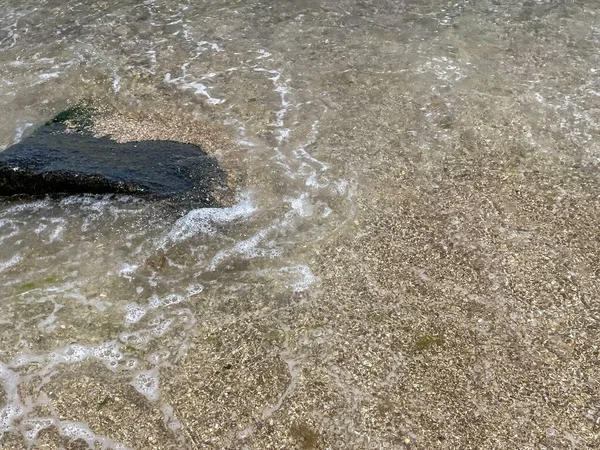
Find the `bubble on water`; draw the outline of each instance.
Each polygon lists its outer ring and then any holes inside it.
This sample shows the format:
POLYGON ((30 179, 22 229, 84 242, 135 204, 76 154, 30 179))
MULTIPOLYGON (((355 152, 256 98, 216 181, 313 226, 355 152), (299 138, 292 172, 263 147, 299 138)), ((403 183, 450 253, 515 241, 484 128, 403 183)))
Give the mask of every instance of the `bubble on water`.
POLYGON ((156 296, 152 296, 149 300, 149 309, 157 309, 161 307, 164 307, 180 303, 186 299, 180 295, 174 294, 170 294, 165 297, 161 298, 156 296))
POLYGON ((0 378, 6 397, 6 404, 2 410, 0 410, 0 433, 7 431, 12 427, 14 421, 23 415, 24 409, 20 402, 18 390, 19 382, 19 375, 11 370, 4 364, 0 362, 0 378))
POLYGON ((125 368, 126 368, 129 370, 136 368, 139 364, 137 360, 133 358, 126 360, 124 366, 125 364, 125 368))
POLYGON ((143 307, 137 304, 132 302, 125 305, 125 312, 126 310, 125 319, 125 325, 127 326, 138 322, 145 316, 147 312, 146 308, 143 307))
POLYGON ((13 215, 13 214, 25 211, 37 211, 46 208, 50 205, 50 200, 41 200, 39 201, 29 202, 16 205, 11 207, 4 211, 2 216, 9 215, 13 215))
POLYGON ((5 406, 0 412, 0 432, 4 432, 10 430, 14 421, 22 415, 24 411, 22 406, 14 403, 10 403, 5 406))
POLYGON ((90 349, 90 355, 94 357, 104 363, 109 369, 113 370, 117 367, 119 362, 123 359, 123 354, 119 350, 117 346, 113 343, 105 343, 101 345, 90 349))
MULTIPOLYGON (((104 212, 110 205, 110 200, 107 196, 99 200, 89 197, 85 197, 83 198, 87 205, 89 205, 89 209, 95 212, 100 213, 104 212)), ((74 198, 76 197, 71 197, 74 198)))
POLYGON ((143 293, 144 289, 142 286, 138 286, 136 289, 136 293, 139 294, 143 293))
POLYGON ((66 421, 60 421, 57 426, 60 435, 72 441, 83 440, 87 444, 90 449, 98 448, 120 450, 128 450, 128 447, 105 436, 99 435, 93 432, 88 425, 82 422, 66 421))
POLYGON ((161 306, 168 306, 180 303, 185 300, 184 297, 176 294, 172 294, 165 297, 161 300, 161 306))
POLYGON ((204 289, 203 285, 199 284, 191 284, 193 285, 189 285, 186 289, 188 293, 188 296, 191 296, 196 295, 202 292, 204 289))
POLYGON ((167 426, 171 431, 175 432, 183 428, 181 422, 173 420, 172 420, 170 421, 169 421, 167 426))
POLYGON ((164 361, 168 360, 168 359, 171 355, 171 353, 167 350, 163 350, 152 353, 146 358, 147 361, 153 365, 157 365, 164 361))
POLYGON ((163 317, 162 315, 155 317, 147 323, 151 326, 155 326, 159 325, 163 317))
POLYGON ((1 272, 11 267, 16 265, 20 262, 21 262, 23 258, 20 254, 16 254, 8 260, 4 261, 0 261, 0 272, 1 272))
POLYGON ((188 327, 193 325, 197 322, 196 321, 194 314, 188 309, 181 309, 173 311, 173 315, 177 316, 177 320, 182 324, 186 324, 188 327))
POLYGON ((21 367, 34 362, 44 365, 43 372, 47 373, 51 371, 54 366, 61 364, 72 364, 84 361, 90 358, 94 358, 104 363, 110 369, 114 371, 118 366, 119 362, 124 358, 115 341, 111 341, 96 346, 88 347, 78 344, 73 344, 63 348, 56 350, 45 355, 20 355, 11 362, 11 367, 21 367))
POLYGON ((23 421, 21 425, 28 429, 24 432, 24 436, 26 440, 30 445, 34 443, 40 431, 50 427, 57 421, 52 418, 35 418, 23 421))
POLYGON ((138 392, 151 401, 156 401, 159 397, 159 380, 158 371, 155 369, 151 370, 138 372, 131 382, 131 384, 138 392))
POLYGON ((121 333, 119 336, 119 340, 124 344, 136 348, 144 349, 146 344, 153 340, 157 335, 153 333, 153 329, 142 329, 136 332, 128 333, 121 333))
MULTIPOLYGON (((10 362, 10 366, 14 368, 20 367, 29 364, 33 362, 37 362, 41 359, 39 357, 35 357, 31 355, 20 355, 16 357, 10 362)), ((0 372, 0 377, 2 376, 0 372)))
POLYGON ((173 322, 172 318, 164 321, 150 331, 153 335, 160 336, 161 336, 167 332, 170 328, 173 322))
POLYGON ((74 344, 54 352, 51 352, 48 357, 51 363, 55 364, 62 363, 71 363, 80 362, 84 360, 90 356, 89 352, 87 348, 82 345, 74 344))
POLYGON ((86 424, 79 422, 62 421, 58 427, 60 435, 69 439, 73 441, 76 440, 82 440, 86 442, 91 449, 95 447, 96 436, 86 424))

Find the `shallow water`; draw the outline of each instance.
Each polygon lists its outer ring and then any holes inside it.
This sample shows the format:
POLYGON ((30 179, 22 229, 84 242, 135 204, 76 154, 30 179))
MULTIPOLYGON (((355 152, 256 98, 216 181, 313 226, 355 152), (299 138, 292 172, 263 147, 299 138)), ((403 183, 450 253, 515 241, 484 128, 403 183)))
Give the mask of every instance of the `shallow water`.
POLYGON ((2 376, 7 396, 0 423, 2 431, 19 430, 30 444, 42 428, 55 425, 63 436, 74 437, 83 432, 89 445, 99 438, 84 424, 67 424, 52 415, 36 417, 36 409, 48 400, 39 395, 58 367, 97 359, 109 372, 128 371, 131 385, 150 401, 160 401, 160 368, 172 364, 187 351, 188 336, 202 316, 202 303, 224 291, 235 292, 239 286, 270 281, 273 290, 297 296, 318 281, 301 249, 350 221, 353 180, 342 178, 311 152, 328 109, 313 92, 297 87, 286 61, 272 55, 257 36, 247 36, 249 12, 237 11, 234 5, 194 5, 177 2, 19 2, 2 6, 2 55, 0 96, 6 107, 2 110, 0 141, 5 147, 67 104, 92 95, 131 107, 161 109, 161 102, 180 103, 198 119, 225 125, 235 142, 217 155, 224 160, 240 159, 250 181, 239 187, 235 205, 220 209, 173 210, 166 202, 149 202, 125 196, 79 196, 56 200, 2 202, 0 213, 0 280, 5 317, 2 333, 2 376), (18 395, 15 386, 35 380, 34 396, 18 395))
MULTIPOLYGON (((259 330, 264 318, 275 317, 264 333, 277 357, 270 366, 285 382, 273 375, 272 396, 255 407, 255 420, 230 419, 236 424, 228 437, 232 449, 284 408, 310 358, 292 350, 291 340, 307 346, 333 342, 336 325, 309 325, 294 337, 289 328, 302 321, 293 314, 315 295, 345 287, 330 272, 369 271, 379 263, 350 253, 340 269, 323 264, 320 253, 345 255, 337 240, 361 238, 385 221, 378 214, 410 216, 420 205, 407 210, 396 198, 427 198, 443 190, 449 174, 468 183, 469 157, 482 164, 481 172, 506 179, 517 173, 524 185, 531 173, 543 172, 544 183, 571 188, 566 166, 588 174, 598 169, 598 49, 600 29, 595 4, 565 5, 560 2, 428 2, 204 1, 13 1, 0 4, 0 147, 5 148, 73 102, 92 97, 97 104, 143 114, 155 111, 217 127, 231 142, 212 149, 225 168, 239 176, 236 201, 226 208, 181 210, 165 202, 151 202, 124 196, 80 196, 57 199, 0 201, 0 296, 4 313, 0 321, 0 379, 3 385, 0 431, 22 436, 26 445, 35 445, 42 429, 94 447, 220 448, 197 443, 179 419, 163 390, 175 390, 164 373, 176 374, 188 355, 205 354, 198 343, 199 329, 235 323, 241 316, 259 330), (130 387, 164 419, 172 444, 121 442, 115 429, 98 430, 86 418, 59 408, 69 380, 87 363, 94 376, 121 391, 130 387), (473 157, 490 142, 500 142, 498 153, 473 157), (275 314, 281 311, 293 311, 286 320, 275 314), (320 271, 330 275, 324 285, 320 271)), ((319 355, 329 377, 353 406, 339 415, 347 433, 335 448, 367 448, 368 438, 354 442, 353 428, 376 427, 359 413, 364 396, 344 371, 343 350, 330 346, 319 355)), ((367 274, 355 294, 357 303, 364 292, 387 292, 367 274)), ((352 364, 371 368, 368 353, 360 354, 352 364)), ((354 298, 348 295, 339 305, 352 311, 354 298)), ((430 281, 421 267, 408 271, 430 281)), ((413 245, 409 236, 395 253, 413 245)), ((418 432, 402 431, 409 443, 418 432)), ((396 245, 391 238, 385 256, 396 245)), ((377 328, 363 317, 364 327, 377 328)))

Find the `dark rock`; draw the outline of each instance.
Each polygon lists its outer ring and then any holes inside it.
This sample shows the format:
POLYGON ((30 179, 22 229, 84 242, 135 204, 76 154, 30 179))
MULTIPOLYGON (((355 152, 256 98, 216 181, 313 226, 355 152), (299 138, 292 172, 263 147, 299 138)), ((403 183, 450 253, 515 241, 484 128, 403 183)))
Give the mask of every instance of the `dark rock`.
POLYGON ((92 119, 80 110, 67 110, 43 126, 29 137, 0 153, 0 196, 24 195, 41 196, 51 194, 102 194, 109 193, 138 195, 158 199, 168 198, 184 199, 200 206, 218 206, 219 200, 227 190, 227 177, 215 159, 195 145, 169 141, 148 141, 120 143, 105 137, 96 137, 86 130, 92 119))

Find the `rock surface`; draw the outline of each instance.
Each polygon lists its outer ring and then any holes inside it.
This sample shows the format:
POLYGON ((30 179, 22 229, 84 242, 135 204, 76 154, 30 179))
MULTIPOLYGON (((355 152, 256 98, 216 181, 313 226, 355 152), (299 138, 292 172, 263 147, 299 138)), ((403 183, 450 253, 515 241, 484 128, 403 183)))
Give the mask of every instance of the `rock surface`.
POLYGON ((85 193, 96 194, 113 193, 138 195, 156 199, 167 198, 185 199, 204 206, 218 206, 219 192, 227 190, 226 175, 216 160, 196 145, 169 141, 148 141, 120 143, 106 137, 97 137, 87 130, 88 118, 73 125, 68 114, 62 112, 57 118, 38 129, 34 134, 0 153, 0 195, 7 196, 23 194, 37 196, 52 194, 78 194, 85 193))

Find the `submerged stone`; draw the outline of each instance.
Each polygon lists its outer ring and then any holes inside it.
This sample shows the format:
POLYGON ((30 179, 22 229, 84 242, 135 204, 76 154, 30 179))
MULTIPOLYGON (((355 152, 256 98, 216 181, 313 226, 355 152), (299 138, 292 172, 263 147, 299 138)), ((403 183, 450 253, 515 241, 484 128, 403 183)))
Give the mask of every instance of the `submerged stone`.
POLYGON ((41 196, 47 195, 94 194, 112 193, 137 195, 157 199, 171 198, 188 200, 200 206, 219 206, 219 199, 227 189, 227 177, 215 158, 210 156, 200 147, 196 145, 171 141, 147 141, 120 143, 106 137, 97 137, 88 131, 91 119, 80 110, 67 110, 40 128, 32 135, 0 153, 0 196, 24 195, 41 196))

